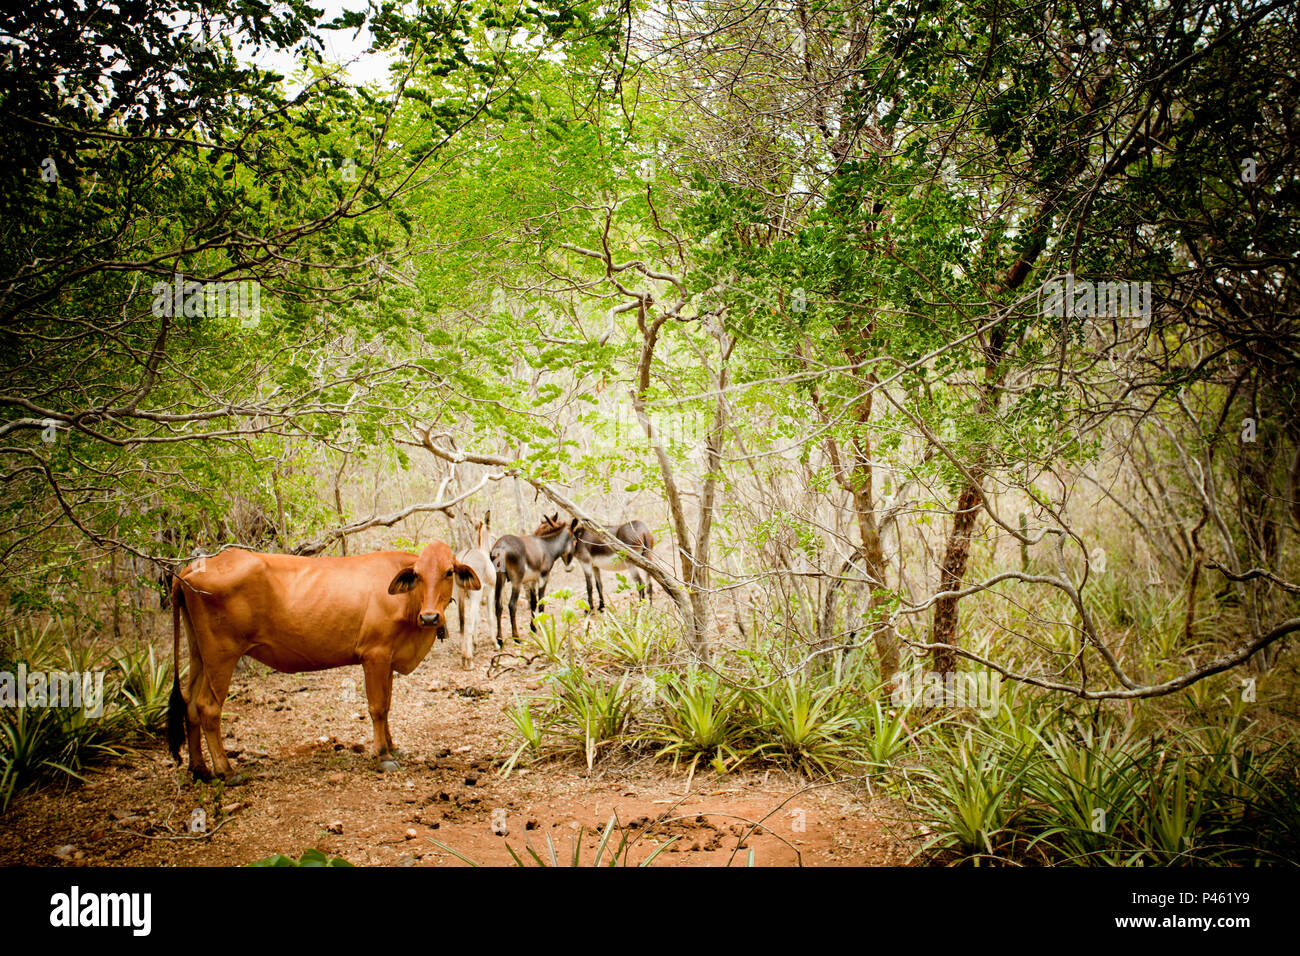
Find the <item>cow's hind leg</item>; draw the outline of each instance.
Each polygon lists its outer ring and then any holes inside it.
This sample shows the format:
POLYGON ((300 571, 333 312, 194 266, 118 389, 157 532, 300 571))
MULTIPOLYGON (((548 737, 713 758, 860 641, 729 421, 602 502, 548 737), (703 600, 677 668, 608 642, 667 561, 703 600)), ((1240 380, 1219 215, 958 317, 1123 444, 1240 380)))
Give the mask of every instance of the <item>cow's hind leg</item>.
POLYGON ((220 718, 235 664, 239 660, 237 656, 227 659, 205 662, 203 678, 198 687, 197 702, 198 718, 212 758, 216 774, 225 779, 228 785, 238 785, 244 782, 243 774, 235 774, 223 746, 221 735, 220 718))
POLYGON ((198 704, 200 687, 204 685, 204 669, 202 659, 199 655, 195 643, 191 638, 189 642, 189 659, 190 665, 183 697, 186 705, 187 727, 187 745, 189 756, 189 765, 191 774, 198 779, 206 781, 212 776, 204 756, 200 715, 198 704))
POLYGON ((399 769, 399 765, 392 755, 394 747, 387 721, 392 689, 392 661, 385 657, 372 657, 363 661, 363 665, 369 709, 372 720, 374 754, 380 760, 379 768, 381 772, 399 769))

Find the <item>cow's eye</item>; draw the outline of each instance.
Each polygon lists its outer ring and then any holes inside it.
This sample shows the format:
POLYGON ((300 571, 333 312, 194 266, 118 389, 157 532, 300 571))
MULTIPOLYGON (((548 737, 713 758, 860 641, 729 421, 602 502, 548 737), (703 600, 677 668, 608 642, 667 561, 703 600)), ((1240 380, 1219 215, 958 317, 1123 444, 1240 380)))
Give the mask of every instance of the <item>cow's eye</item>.
POLYGON ((449 578, 453 576, 455 572, 454 568, 447 570, 446 578, 447 577, 449 578))

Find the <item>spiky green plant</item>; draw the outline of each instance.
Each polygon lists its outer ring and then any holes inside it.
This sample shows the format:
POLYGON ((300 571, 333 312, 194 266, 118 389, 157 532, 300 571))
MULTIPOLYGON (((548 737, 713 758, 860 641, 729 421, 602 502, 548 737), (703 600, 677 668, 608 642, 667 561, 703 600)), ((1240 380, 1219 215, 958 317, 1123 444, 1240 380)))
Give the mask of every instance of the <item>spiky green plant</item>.
MULTIPOLYGON (((616 811, 600 831, 601 835, 591 864, 584 864, 581 857, 584 828, 580 827, 575 835, 570 853, 565 858, 569 867, 592 866, 627 867, 632 850, 644 836, 644 830, 633 836, 629 829, 620 825, 616 811), (618 844, 611 844, 612 835, 618 833, 618 844)), ((545 857, 527 841, 525 845, 525 856, 521 856, 509 843, 504 844, 516 866, 560 867, 561 859, 551 836, 548 832, 545 836, 545 857)), ((635 866, 647 867, 678 838, 674 836, 656 847, 635 866)), ((480 867, 479 863, 450 846, 435 839, 429 838, 435 845, 473 867, 480 867)))

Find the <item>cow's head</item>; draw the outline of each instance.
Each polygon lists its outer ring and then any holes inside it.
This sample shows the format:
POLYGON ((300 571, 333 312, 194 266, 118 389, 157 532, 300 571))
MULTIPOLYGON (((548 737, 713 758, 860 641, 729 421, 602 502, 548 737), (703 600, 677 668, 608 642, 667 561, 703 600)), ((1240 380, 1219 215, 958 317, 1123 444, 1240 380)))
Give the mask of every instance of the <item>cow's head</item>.
POLYGON ((452 597, 454 580, 465 590, 478 590, 482 586, 474 569, 468 565, 457 562, 449 546, 445 542, 437 541, 424 548, 414 563, 403 568, 396 574, 388 588, 388 594, 410 593, 414 621, 421 627, 434 627, 440 640, 446 637, 446 623, 445 610, 452 597))

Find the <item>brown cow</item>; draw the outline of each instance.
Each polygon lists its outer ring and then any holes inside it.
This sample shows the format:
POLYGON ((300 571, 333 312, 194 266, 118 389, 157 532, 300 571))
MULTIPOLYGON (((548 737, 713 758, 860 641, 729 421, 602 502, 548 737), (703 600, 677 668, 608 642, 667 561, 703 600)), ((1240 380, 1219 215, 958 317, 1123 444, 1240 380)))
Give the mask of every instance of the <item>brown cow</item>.
POLYGON ((387 722, 394 671, 409 675, 426 655, 435 639, 446 639, 446 610, 456 580, 467 591, 481 587, 474 569, 455 560, 449 545, 437 540, 418 555, 393 551, 345 557, 304 557, 230 549, 189 564, 177 574, 172 588, 175 668, 169 711, 169 741, 174 759, 180 763, 180 744, 188 738, 191 773, 208 779, 199 731, 206 737, 217 774, 232 783, 242 783, 242 775, 230 778, 231 766, 222 746, 220 717, 235 664, 245 654, 282 672, 302 672, 356 664, 362 665, 374 735, 374 749, 382 770, 397 769, 387 722), (180 618, 184 617, 191 655, 187 691, 183 696, 179 679, 180 618))

